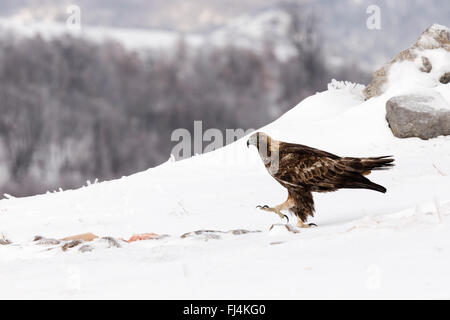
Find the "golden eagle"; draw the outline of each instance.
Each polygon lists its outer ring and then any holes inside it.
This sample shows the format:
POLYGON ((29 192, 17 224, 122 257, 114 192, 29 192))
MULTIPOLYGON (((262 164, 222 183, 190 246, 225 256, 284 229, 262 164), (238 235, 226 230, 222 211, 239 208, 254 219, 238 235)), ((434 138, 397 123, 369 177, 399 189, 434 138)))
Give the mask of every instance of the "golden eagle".
POLYGON ((273 178, 288 190, 288 197, 285 202, 272 208, 267 206, 257 206, 266 211, 274 212, 282 218, 287 216, 281 213, 282 210, 288 210, 298 218, 298 227, 309 227, 316 224, 305 224, 309 216, 314 216, 314 204, 312 192, 329 192, 344 188, 369 189, 384 193, 386 189, 382 186, 372 182, 365 177, 373 170, 381 170, 388 169, 394 165, 392 156, 372 157, 366 158, 342 157, 303 145, 276 141, 260 131, 251 135, 247 142, 247 148, 251 145, 256 146, 266 168, 273 178))

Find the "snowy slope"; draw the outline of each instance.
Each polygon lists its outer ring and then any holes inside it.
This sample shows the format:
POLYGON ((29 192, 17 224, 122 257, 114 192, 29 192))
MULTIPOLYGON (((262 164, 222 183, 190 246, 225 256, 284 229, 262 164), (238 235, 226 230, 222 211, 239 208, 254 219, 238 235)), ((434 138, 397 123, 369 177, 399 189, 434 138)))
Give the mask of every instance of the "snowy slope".
MULTIPOLYGON (((450 235, 450 137, 440 137, 426 141, 415 138, 401 139, 393 137, 385 119, 385 103, 391 96, 405 92, 405 86, 401 85, 415 76, 415 64, 401 65, 405 79, 394 72, 384 95, 363 101, 362 86, 333 82, 326 91, 307 98, 272 124, 260 129, 277 139, 305 144, 344 156, 371 156, 394 155, 397 167, 389 171, 375 172, 369 178, 389 189, 386 195, 366 190, 344 190, 333 193, 315 195, 317 213, 313 220, 319 227, 292 233, 280 225, 269 231, 272 224, 282 222, 276 215, 257 210, 257 204, 278 204, 285 200, 286 191, 267 174, 255 149, 247 149, 243 139, 216 151, 178 162, 171 162, 122 179, 91 185, 80 189, 20 199, 13 198, 0 201, 0 230, 13 244, 0 246, 0 283, 9 289, 0 291, 0 297, 55 298, 429 298, 449 298, 450 235), (32 240, 35 235, 57 238, 90 231, 100 236, 127 237, 134 233, 152 232, 169 235, 163 239, 121 244, 122 248, 108 248, 102 241, 94 241, 92 252, 82 253, 76 248, 64 252, 59 248, 37 245, 32 240), (182 234, 201 229, 224 231, 242 229, 259 232, 237 235, 230 233, 210 233, 181 238, 182 234)), ((427 81, 423 87, 441 92, 449 92, 449 86, 427 81)), ((442 68, 446 60, 436 61, 435 68, 442 68)), ((416 81, 413 88, 419 88, 420 81, 416 81)))

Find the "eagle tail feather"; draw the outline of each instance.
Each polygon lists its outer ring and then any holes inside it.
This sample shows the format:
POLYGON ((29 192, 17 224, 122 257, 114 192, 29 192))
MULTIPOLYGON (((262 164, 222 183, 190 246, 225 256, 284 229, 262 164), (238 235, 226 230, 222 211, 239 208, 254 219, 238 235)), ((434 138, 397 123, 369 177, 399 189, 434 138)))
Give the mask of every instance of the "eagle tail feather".
POLYGON ((383 193, 386 193, 387 189, 384 187, 378 184, 372 182, 368 180, 368 183, 364 184, 364 188, 376 191, 383 193))
POLYGON ((359 177, 354 177, 351 181, 346 183, 342 186, 343 188, 358 189, 368 189, 376 191, 383 193, 386 193, 387 189, 384 187, 380 185, 373 182, 361 175, 357 176, 359 177))
POLYGON ((362 164, 364 167, 364 169, 369 171, 374 170, 386 170, 391 169, 394 165, 394 160, 393 156, 382 156, 380 157, 362 158, 361 160, 362 164))

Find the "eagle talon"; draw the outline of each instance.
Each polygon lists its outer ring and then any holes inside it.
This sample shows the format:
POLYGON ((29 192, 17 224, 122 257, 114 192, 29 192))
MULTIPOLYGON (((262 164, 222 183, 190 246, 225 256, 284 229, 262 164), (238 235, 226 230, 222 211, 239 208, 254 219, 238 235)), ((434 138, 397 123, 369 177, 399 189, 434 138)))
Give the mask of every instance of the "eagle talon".
POLYGON ((318 226, 314 223, 305 223, 299 219, 299 220, 296 226, 299 228, 307 228, 316 227, 318 226))
POLYGON ((255 207, 265 211, 272 212, 276 213, 281 219, 286 218, 287 222, 288 223, 289 223, 289 219, 288 216, 280 212, 280 209, 276 208, 272 208, 267 205, 262 206, 260 205, 259 205, 255 207))
POLYGON ((289 221, 289 217, 286 215, 281 213, 277 213, 281 219, 286 218, 287 222, 286 222, 288 225, 289 221))

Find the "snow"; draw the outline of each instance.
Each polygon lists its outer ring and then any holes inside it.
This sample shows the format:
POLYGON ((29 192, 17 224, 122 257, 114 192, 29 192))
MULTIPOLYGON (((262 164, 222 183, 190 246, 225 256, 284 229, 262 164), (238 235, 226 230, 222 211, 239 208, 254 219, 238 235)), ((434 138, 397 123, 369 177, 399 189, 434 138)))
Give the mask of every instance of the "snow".
POLYGON ((450 32, 450 28, 447 27, 439 24, 434 24, 430 27, 430 31, 435 32, 450 32))
MULTIPOLYGON (((437 41, 436 37, 437 35, 450 34, 450 29, 444 26, 438 24, 434 24, 427 30, 429 31, 425 33, 419 38, 418 42, 418 46, 424 48, 439 48, 441 44, 437 41)), ((449 39, 447 35, 447 39, 450 40, 450 37, 449 39)))
MULTIPOLYGON (((245 15, 239 16, 219 28, 203 32, 189 32, 185 33, 167 30, 153 29, 123 28, 96 26, 81 24, 79 29, 72 28, 63 23, 57 22, 22 19, 20 17, 0 18, 0 34, 12 33, 21 37, 32 37, 38 34, 46 39, 52 39, 60 36, 69 35, 86 39, 100 43, 107 40, 116 41, 129 50, 133 50, 139 53, 148 49, 155 50, 166 50, 178 45, 181 40, 194 49, 206 46, 222 47, 232 45, 241 48, 247 48, 262 53, 266 48, 268 40, 274 48, 274 52, 279 59, 285 60, 295 54, 295 50, 286 38, 290 21, 287 13, 281 10, 275 9, 255 15, 245 15)), ((333 66, 339 66, 339 62, 335 62, 333 66)))
POLYGON ((373 156, 394 155, 397 164, 392 170, 371 173, 370 179, 388 188, 387 194, 364 190, 343 190, 333 193, 315 195, 316 217, 310 220, 320 227, 290 232, 282 227, 269 228, 282 221, 276 215, 255 209, 258 204, 275 205, 285 200, 286 191, 267 174, 255 149, 246 147, 246 138, 213 152, 176 162, 172 158, 162 165, 118 180, 91 184, 83 188, 25 198, 7 198, 0 201, 0 232, 14 244, 0 246, 0 282, 5 290, 0 291, 0 298, 237 298, 449 298, 450 230, 450 136, 424 140, 416 138, 398 139, 393 136, 385 119, 385 103, 389 98, 404 91, 430 87, 448 92, 448 88, 433 82, 433 73, 422 79, 414 62, 403 62, 390 71, 399 82, 389 81, 387 92, 364 102, 361 85, 332 81, 328 90, 307 98, 276 121, 260 129, 277 139, 305 144, 344 156, 373 156), (59 248, 39 246, 32 241, 35 235, 58 238, 92 231, 96 235, 127 238, 134 233, 154 232, 169 235, 161 239, 121 244, 121 248, 109 248, 101 239, 89 243, 95 250, 83 253, 74 248, 64 252, 59 248), (202 229, 222 231, 181 238, 182 234, 202 229), (223 232, 237 229, 260 231, 237 235, 223 232))
POLYGON ((426 89, 422 89, 420 90, 416 90, 414 93, 407 96, 399 96, 403 99, 400 100, 406 99, 407 103, 402 102, 402 106, 414 111, 428 113, 438 111, 450 111, 450 104, 445 100, 441 94, 434 90, 426 89), (410 100, 412 97, 412 101, 410 100))
POLYGON ((23 21, 23 19, 7 18, 0 18, 0 34, 12 33, 17 36, 24 37, 32 37, 38 34, 45 39, 49 40, 60 36, 69 35, 101 43, 105 41, 116 41, 123 45, 126 49, 141 52, 148 49, 155 50, 165 50, 173 48, 182 40, 191 47, 195 49, 207 45, 221 47, 231 45, 256 50, 262 52, 265 48, 265 38, 280 39, 273 43, 276 55, 281 59, 286 59, 294 54, 294 50, 285 38, 288 22, 286 14, 277 9, 259 15, 255 17, 246 15, 239 17, 223 27, 209 32, 198 33, 194 32, 185 33, 166 30, 152 29, 124 28, 107 27, 86 25, 81 25, 79 29, 70 28, 63 23, 44 21, 23 21))
POLYGON ((180 33, 170 31, 153 29, 151 30, 131 28, 118 28, 95 26, 83 25, 78 29, 72 29, 61 23, 45 21, 23 21, 19 19, 9 18, 0 18, 0 31, 5 34, 9 32, 22 37, 32 37, 38 34, 45 39, 52 39, 64 35, 69 35, 83 38, 100 43, 106 40, 120 42, 126 49, 139 51, 143 49, 166 49, 171 48, 177 44, 182 39, 190 45, 196 47, 204 42, 203 37, 197 34, 190 34, 184 35, 180 33))
POLYGON ((405 60, 394 64, 390 67, 388 75, 388 88, 385 93, 390 96, 411 94, 420 95, 428 95, 436 97, 437 101, 436 109, 446 109, 450 108, 450 90, 448 85, 440 83, 441 76, 450 71, 450 52, 442 47, 437 49, 429 49, 421 50, 417 49, 413 52, 418 55, 413 61, 405 60), (423 64, 422 57, 426 57, 429 61, 432 67, 431 71, 427 73, 420 70, 423 64))

